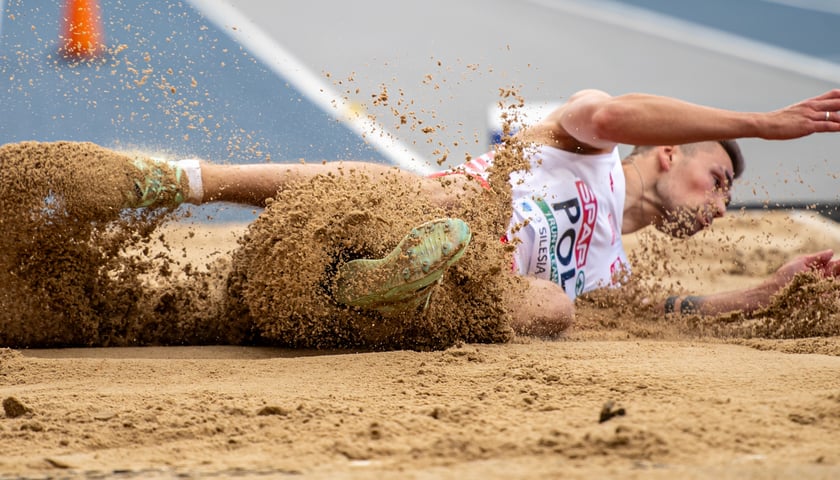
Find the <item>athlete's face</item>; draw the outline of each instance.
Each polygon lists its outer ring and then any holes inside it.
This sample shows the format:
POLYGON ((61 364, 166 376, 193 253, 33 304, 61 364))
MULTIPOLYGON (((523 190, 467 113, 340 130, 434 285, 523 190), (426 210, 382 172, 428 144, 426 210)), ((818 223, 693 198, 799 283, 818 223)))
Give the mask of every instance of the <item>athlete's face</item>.
POLYGON ((670 166, 657 186, 663 202, 663 216, 657 224, 657 228, 676 237, 688 237, 710 226, 715 218, 723 217, 731 198, 731 189, 733 177, 733 165, 727 153, 718 142, 708 142, 690 147, 674 147, 669 153, 668 161, 670 166))

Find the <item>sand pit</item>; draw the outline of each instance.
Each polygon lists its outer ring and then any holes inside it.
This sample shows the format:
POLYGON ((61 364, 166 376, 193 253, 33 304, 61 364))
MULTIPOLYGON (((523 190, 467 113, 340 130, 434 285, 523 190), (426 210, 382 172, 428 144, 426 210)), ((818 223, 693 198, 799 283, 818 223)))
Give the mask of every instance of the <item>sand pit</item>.
MULTIPOLYGON (((647 231, 627 239, 635 277, 623 294, 594 294, 578 299, 577 324, 558 342, 512 336, 501 297, 523 287, 504 271, 509 251, 494 233, 504 226, 504 207, 482 216, 469 201, 460 211, 435 210, 408 200, 413 187, 386 178, 380 183, 357 172, 321 178, 279 194, 252 226, 181 222, 166 209, 119 213, 135 171, 117 169, 113 190, 84 191, 85 177, 69 173, 61 158, 86 158, 72 172, 127 165, 125 158, 89 144, 26 144, 0 150, 5 174, 0 185, 4 224, 10 227, 3 249, 2 344, 17 349, 0 349, 0 444, 0 478, 167 478, 186 476, 261 478, 303 474, 313 478, 599 477, 764 478, 770 475, 834 478, 840 475, 840 307, 837 281, 802 275, 767 308, 749 316, 661 318, 646 302, 675 293, 706 293, 756 284, 795 254, 840 247, 840 227, 806 212, 736 213, 693 239, 676 241, 647 231), (333 262, 356 256, 381 255, 421 218, 445 214, 467 218, 475 233, 471 251, 435 290, 431 307, 421 315, 381 318, 336 305, 329 295, 333 262), (310 215, 305 208, 317 199, 321 208, 310 215), (368 192, 362 199, 352 193, 361 188, 368 192)), ((490 201, 507 204, 504 191, 488 193, 490 201)))
POLYGON ((609 475, 630 478, 766 478, 770 476, 834 479, 840 471, 836 433, 840 423, 840 357, 782 354, 714 342, 628 341, 518 342, 506 345, 468 345, 437 352, 338 353, 226 347, 189 347, 33 351, 3 354, 4 397, 15 397, 33 413, 0 421, 4 450, 0 465, 5 477, 173 478, 179 475, 249 478, 281 478, 302 473, 308 478, 595 478, 609 475), (608 400, 626 413, 599 424, 600 413, 608 400))
MULTIPOLYGON (((622 476, 628 478, 765 478, 769 477, 836 478, 840 473, 840 374, 840 338, 826 335, 779 339, 739 331, 698 327, 698 322, 668 322, 582 305, 578 325, 564 340, 551 342, 519 337, 506 344, 459 344, 442 351, 295 350, 282 348, 228 346, 1 350, 0 355, 0 398, 17 400, 25 413, 0 417, 0 478, 94 477, 101 478, 171 478, 181 475, 250 478, 275 478, 303 474, 310 478, 521 478, 622 476), (608 401, 615 416, 600 424, 599 419, 608 401)), ((837 228, 810 214, 741 214, 719 222, 704 238, 674 244, 667 262, 679 289, 704 292, 755 283, 793 253, 840 245, 837 228)), ((169 224, 162 231, 170 248, 184 261, 209 269, 234 249, 246 226, 169 224)), ((632 252, 646 251, 648 238, 631 238, 632 252)), ((793 325, 803 318, 785 317, 793 325)))

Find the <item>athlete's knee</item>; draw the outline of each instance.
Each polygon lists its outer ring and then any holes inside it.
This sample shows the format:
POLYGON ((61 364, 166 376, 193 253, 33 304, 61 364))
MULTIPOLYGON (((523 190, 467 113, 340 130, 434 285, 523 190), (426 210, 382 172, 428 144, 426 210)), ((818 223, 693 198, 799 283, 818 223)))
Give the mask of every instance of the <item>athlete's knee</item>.
POLYGON ((513 328, 518 334, 548 338, 556 338, 563 334, 574 322, 574 307, 571 300, 559 286, 549 281, 534 279, 530 279, 527 295, 515 304, 513 310, 513 328))
POLYGON ((570 301, 563 302, 556 300, 547 300, 539 304, 535 305, 536 309, 532 311, 528 318, 521 322, 521 334, 546 338, 557 338, 563 334, 574 322, 574 309, 570 301))

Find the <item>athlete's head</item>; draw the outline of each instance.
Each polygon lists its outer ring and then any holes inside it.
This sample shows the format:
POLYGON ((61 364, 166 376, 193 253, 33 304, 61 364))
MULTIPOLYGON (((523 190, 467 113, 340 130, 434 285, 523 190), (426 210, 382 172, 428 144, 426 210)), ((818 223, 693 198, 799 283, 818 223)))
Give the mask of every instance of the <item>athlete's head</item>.
POLYGON ((685 237, 690 236, 711 225, 714 219, 723 216, 731 199, 731 189, 733 180, 742 174, 744 167, 743 157, 737 144, 731 140, 718 142, 712 141, 674 146, 638 147, 633 151, 653 156, 659 166, 660 174, 653 186, 660 201, 660 213, 654 224, 660 230, 677 237, 685 237))

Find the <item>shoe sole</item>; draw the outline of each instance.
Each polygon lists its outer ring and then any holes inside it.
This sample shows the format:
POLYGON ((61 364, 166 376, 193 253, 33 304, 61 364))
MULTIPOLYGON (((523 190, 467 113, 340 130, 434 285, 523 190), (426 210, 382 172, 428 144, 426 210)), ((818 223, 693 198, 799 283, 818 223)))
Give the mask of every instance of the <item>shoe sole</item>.
POLYGON ((471 233, 467 224, 460 219, 444 218, 428 222, 413 229, 388 256, 381 259, 361 259, 348 262, 339 269, 339 278, 334 296, 339 303, 351 306, 391 311, 400 309, 399 303, 406 302, 406 309, 418 306, 418 301, 426 300, 422 295, 427 288, 440 280, 447 269, 462 257, 471 239, 471 233))

